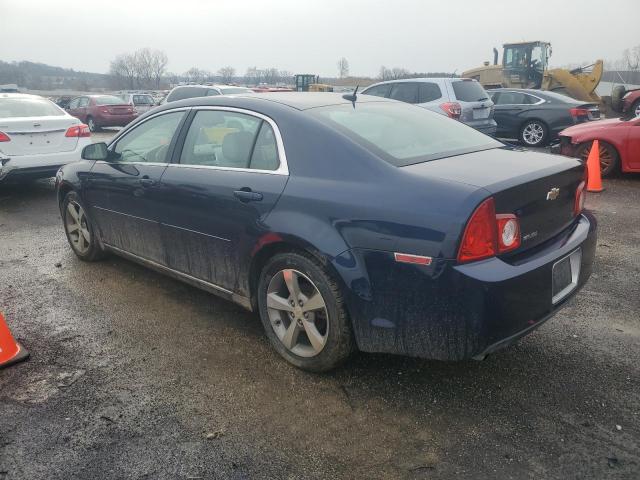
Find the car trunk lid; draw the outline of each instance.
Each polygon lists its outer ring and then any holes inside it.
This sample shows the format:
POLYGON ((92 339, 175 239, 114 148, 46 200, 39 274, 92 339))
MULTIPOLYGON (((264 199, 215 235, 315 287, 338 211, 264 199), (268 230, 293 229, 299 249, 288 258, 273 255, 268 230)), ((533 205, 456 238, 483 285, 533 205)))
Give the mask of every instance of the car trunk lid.
POLYGON ((77 119, 67 116, 54 117, 17 117, 0 119, 0 131, 5 133, 11 140, 0 143, 0 152, 11 156, 32 155, 72 151, 77 147, 78 137, 65 137, 68 128, 79 123, 77 119))
POLYGON ((134 112, 134 107, 128 104, 123 104, 119 105, 102 105, 98 107, 102 112, 111 114, 112 115, 130 115, 134 112))
POLYGON ((498 148, 402 167, 406 172, 472 185, 487 191, 487 197, 493 196, 496 207, 496 213, 513 213, 518 217, 522 236, 522 245, 514 252, 521 252, 533 247, 555 236, 574 222, 575 192, 584 176, 584 166, 578 161, 564 157, 528 151, 512 151, 506 148, 498 148))

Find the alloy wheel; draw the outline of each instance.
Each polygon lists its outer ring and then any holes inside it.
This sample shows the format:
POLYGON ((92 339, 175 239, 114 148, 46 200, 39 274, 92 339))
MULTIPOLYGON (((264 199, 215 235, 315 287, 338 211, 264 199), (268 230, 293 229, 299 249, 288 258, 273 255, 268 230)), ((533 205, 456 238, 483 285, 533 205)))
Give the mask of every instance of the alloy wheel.
POLYGON ((95 132, 95 124, 93 118, 89 117, 87 121, 87 122, 89 129, 91 132, 95 132))
MULTIPOLYGON (((614 160, 610 151, 605 145, 599 143, 599 153, 601 174, 608 173, 612 166, 614 160)), ((586 162, 592 147, 588 146, 589 147, 583 149, 580 155, 581 159, 586 162)))
POLYGON ((67 211, 65 217, 65 227, 74 250, 81 254, 85 254, 89 250, 91 242, 91 234, 89 230, 86 216, 82 207, 77 203, 71 200, 67 205, 67 211))
POLYGON ((278 338, 289 351, 301 357, 314 357, 322 351, 327 341, 329 330, 328 314, 326 304, 320 292, 314 283, 305 274, 293 269, 284 269, 275 274, 270 280, 267 290, 267 311, 271 325, 278 338))
POLYGON ((525 126, 522 134, 524 141, 529 145, 538 145, 542 140, 544 136, 544 128, 541 124, 537 123, 530 123, 525 126))
POLYGON ((634 118, 640 117, 640 102, 637 102, 636 106, 635 107, 634 114, 634 118))

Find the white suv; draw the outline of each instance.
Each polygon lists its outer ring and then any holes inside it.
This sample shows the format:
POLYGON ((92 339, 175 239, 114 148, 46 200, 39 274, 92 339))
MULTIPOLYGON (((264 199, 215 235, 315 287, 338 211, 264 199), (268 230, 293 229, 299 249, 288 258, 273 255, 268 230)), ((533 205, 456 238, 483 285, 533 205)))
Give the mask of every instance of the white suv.
POLYGON ((51 101, 39 96, 15 93, 0 93, 0 183, 55 176, 59 167, 65 164, 80 160, 82 149, 90 143, 90 132, 88 126, 83 124, 76 118, 71 116, 51 101))
POLYGON ((494 104, 480 83, 475 80, 466 78, 412 78, 400 80, 386 81, 372 85, 363 90, 363 94, 380 96, 414 104, 460 121, 486 134, 493 136, 496 132, 497 124, 493 118, 494 112, 494 104))

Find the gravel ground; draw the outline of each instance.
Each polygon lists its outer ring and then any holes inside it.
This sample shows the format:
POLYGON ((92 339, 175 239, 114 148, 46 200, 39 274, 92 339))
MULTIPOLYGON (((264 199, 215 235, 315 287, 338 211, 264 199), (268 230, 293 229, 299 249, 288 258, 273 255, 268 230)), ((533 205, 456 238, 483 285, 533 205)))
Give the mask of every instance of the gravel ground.
POLYGON ((530 479, 640 478, 640 254, 640 176, 627 176, 605 181, 606 192, 589 196, 587 206, 596 212, 601 225, 595 272, 589 284, 552 320, 514 346, 479 362, 445 363, 382 355, 360 354, 338 371, 323 375, 308 374, 289 366, 269 347, 258 318, 227 302, 114 256, 93 265, 77 261, 66 242, 50 181, 15 188, 0 187, 0 305, 14 334, 32 354, 30 361, 0 371, 0 479, 139 478, 179 479, 196 478, 354 478, 463 479, 496 478, 530 479))

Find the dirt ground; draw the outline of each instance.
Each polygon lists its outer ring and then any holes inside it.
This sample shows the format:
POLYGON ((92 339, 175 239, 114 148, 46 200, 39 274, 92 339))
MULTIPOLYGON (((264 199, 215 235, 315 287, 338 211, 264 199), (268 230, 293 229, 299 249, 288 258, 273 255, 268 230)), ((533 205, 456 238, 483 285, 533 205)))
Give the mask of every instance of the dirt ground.
POLYGON ((14 334, 32 354, 29 361, 0 371, 0 480, 98 478, 167 479, 205 478, 210 479, 402 478, 415 479, 569 479, 640 478, 640 175, 628 175, 605 181, 606 192, 590 195, 586 205, 598 215, 600 229, 595 272, 587 286, 553 319, 518 344, 478 362, 444 363, 383 355, 359 354, 338 371, 323 375, 307 374, 288 365, 270 348, 257 317, 228 302, 118 258, 90 264, 77 260, 66 242, 51 182, 39 182, 23 187, 0 187, 0 310, 4 311, 14 334))

